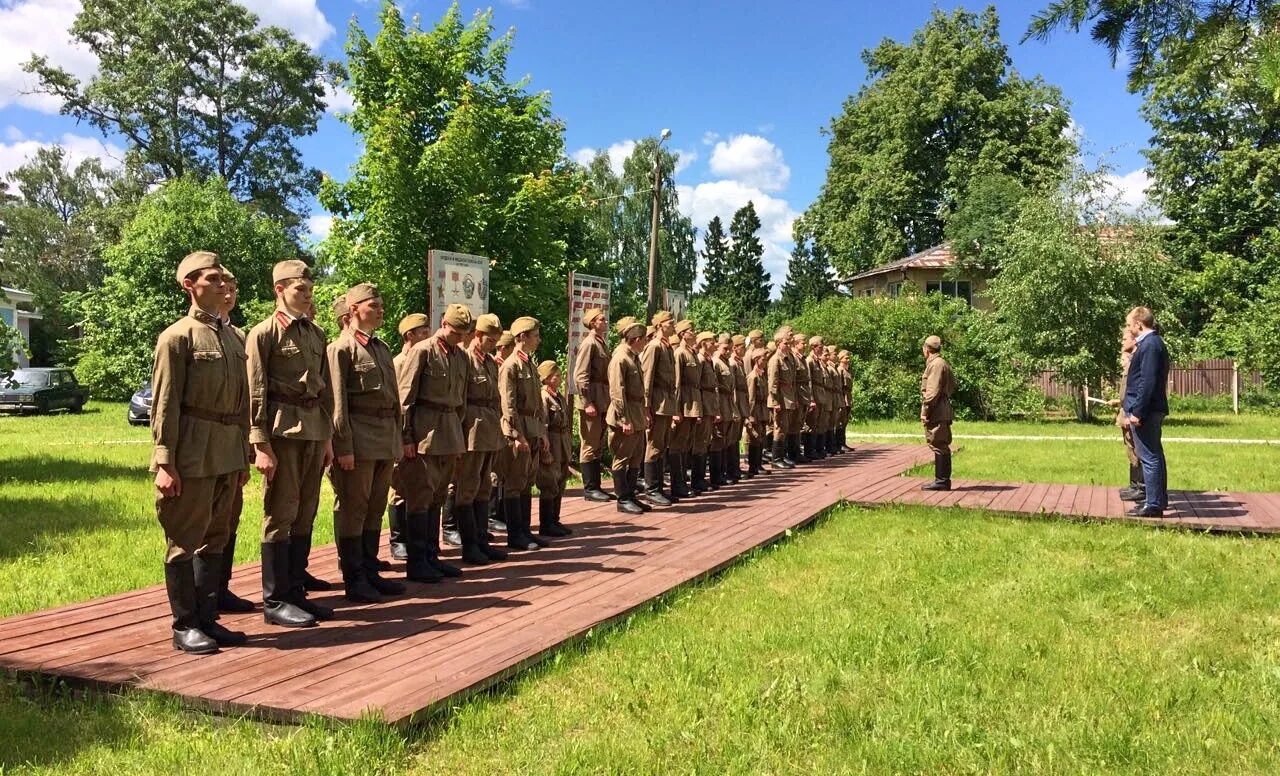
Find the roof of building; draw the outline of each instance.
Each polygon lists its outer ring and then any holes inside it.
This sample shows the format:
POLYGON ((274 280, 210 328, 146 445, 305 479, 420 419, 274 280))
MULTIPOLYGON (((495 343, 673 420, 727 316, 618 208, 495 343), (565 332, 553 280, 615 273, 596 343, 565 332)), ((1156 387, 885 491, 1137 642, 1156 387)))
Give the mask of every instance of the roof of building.
POLYGON ((842 282, 847 283, 895 271, 923 268, 949 268, 955 263, 955 257, 949 245, 945 243, 912 255, 868 270, 853 276, 842 282))

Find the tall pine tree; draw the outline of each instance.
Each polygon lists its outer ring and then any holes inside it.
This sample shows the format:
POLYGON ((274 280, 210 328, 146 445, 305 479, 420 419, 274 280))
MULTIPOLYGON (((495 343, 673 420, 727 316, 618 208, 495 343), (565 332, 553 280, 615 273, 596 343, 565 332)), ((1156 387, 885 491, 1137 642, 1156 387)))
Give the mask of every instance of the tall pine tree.
POLYGON ((806 303, 816 302, 836 294, 836 289, 828 257, 824 249, 813 241, 812 235, 802 218, 793 223, 793 240, 795 246, 791 254, 787 277, 782 288, 779 307, 788 316, 800 315, 806 303))
POLYGON ((723 296, 728 292, 729 252, 729 242, 719 216, 715 216, 708 224, 703 240, 704 246, 702 251, 703 283, 702 294, 709 296, 723 296))
POLYGON ((727 279, 730 298, 735 302, 741 324, 757 321, 767 312, 772 283, 763 263, 764 246, 757 235, 762 225, 752 202, 748 202, 735 213, 730 226, 731 245, 729 250, 727 279))

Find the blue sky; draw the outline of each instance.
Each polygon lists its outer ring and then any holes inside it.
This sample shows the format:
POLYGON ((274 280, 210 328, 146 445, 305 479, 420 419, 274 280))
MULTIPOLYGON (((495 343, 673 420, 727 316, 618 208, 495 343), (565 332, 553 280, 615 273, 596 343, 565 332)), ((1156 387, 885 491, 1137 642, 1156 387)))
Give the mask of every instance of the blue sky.
MULTIPOLYGON (((510 75, 530 77, 531 89, 550 91, 554 111, 566 123, 568 152, 583 159, 594 149, 611 149, 618 162, 634 139, 671 128, 670 146, 683 156, 677 178, 683 207, 701 229, 713 214, 725 217, 750 198, 762 215, 768 267, 780 286, 784 276, 790 221, 813 201, 822 183, 827 161, 826 140, 819 132, 863 82, 865 71, 859 53, 887 37, 905 41, 936 7, 948 12, 960 4, 902 0, 891 3, 864 0, 760 3, 651 1, 643 4, 576 0, 502 0, 492 3, 462 2, 465 15, 493 6, 496 28, 517 30, 510 75)), ((1116 173, 1116 186, 1136 207, 1145 184, 1142 155, 1150 130, 1138 115, 1139 99, 1126 91, 1124 69, 1112 69, 1105 52, 1083 35, 1061 34, 1047 43, 1017 43, 1031 16, 1044 2, 997 3, 1014 67, 1025 76, 1040 75, 1063 90, 1089 151, 1104 155, 1116 173)), ((9 171, 42 144, 62 143, 77 157, 92 154, 118 155, 120 143, 59 115, 47 99, 21 93, 30 85, 18 66, 33 52, 45 53, 82 75, 93 72, 92 58, 70 47, 65 33, 80 0, 0 0, 0 175, 9 171)), ((327 57, 340 58, 351 18, 375 32, 379 3, 356 0, 242 0, 268 22, 286 26, 327 57)), ((341 179, 359 151, 353 136, 337 118, 328 114, 317 134, 301 141, 308 162, 341 179)), ((401 7, 431 25, 449 5, 439 0, 407 0, 401 7)), ((326 231, 327 217, 317 209, 311 223, 317 235, 326 231)))

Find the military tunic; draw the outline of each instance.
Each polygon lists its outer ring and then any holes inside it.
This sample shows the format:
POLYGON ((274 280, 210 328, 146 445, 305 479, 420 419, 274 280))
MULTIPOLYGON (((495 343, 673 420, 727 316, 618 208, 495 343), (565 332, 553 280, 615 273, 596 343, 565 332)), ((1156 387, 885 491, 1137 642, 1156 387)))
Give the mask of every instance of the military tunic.
POLYGON ((531 493, 537 462, 541 457, 546 434, 545 410, 541 398, 541 382, 528 354, 518 351, 502 364, 499 374, 499 390, 501 402, 501 421, 508 448, 511 452, 510 465, 504 480, 504 494, 507 499, 531 493), (527 443, 529 449, 519 451, 516 447, 519 440, 527 443))
POLYGON ((463 433, 466 439, 467 450, 460 460, 454 480, 455 503, 463 505, 478 501, 488 501, 492 490, 492 473, 499 451, 505 447, 501 424, 501 406, 498 387, 498 364, 492 355, 485 353, 476 344, 466 352, 468 362, 465 409, 463 419, 463 433))
POLYGON ((736 406, 736 418, 727 441, 727 448, 735 450, 739 449, 744 432, 747 418, 750 412, 748 393, 748 374, 742 360, 734 356, 729 359, 728 363, 733 375, 734 386, 733 393, 733 400, 736 406))
POLYGON ((587 333, 579 345, 573 371, 573 378, 576 389, 575 406, 579 411, 579 431, 581 439, 580 462, 598 461, 606 443, 604 411, 609 401, 608 370, 610 359, 605 343, 593 330, 587 333), (588 415, 585 411, 589 405, 597 411, 594 417, 588 415))
POLYGON ((467 450, 462 428, 467 382, 468 359, 460 347, 449 344, 440 331, 431 337, 416 344, 402 361, 398 376, 398 389, 402 412, 401 443, 416 447, 417 473, 402 483, 406 485, 405 499, 410 513, 424 511, 444 504, 457 460, 467 450))
POLYGON ((672 419, 680 416, 679 403, 676 387, 676 361, 674 349, 661 335, 654 337, 645 347, 640 358, 644 384, 645 403, 652 421, 648 434, 644 460, 647 464, 661 461, 671 445, 672 419))
POLYGON ((572 441, 572 425, 567 402, 562 394, 551 392, 545 385, 542 390, 542 398, 547 425, 548 452, 539 462, 536 480, 540 496, 549 498, 562 496, 569 475, 572 441))
POLYGON ((675 393, 681 422, 674 425, 668 448, 674 453, 687 453, 692 449, 696 432, 701 424, 703 412, 700 384, 701 378, 701 367, 697 355, 682 344, 673 350, 675 369, 675 393))
POLYGON ((723 450, 728 448, 735 424, 741 420, 735 393, 735 380, 731 366, 718 353, 710 359, 716 374, 717 386, 716 391, 719 404, 721 420, 717 425, 717 432, 711 443, 711 450, 723 450))
POLYGON ((606 422, 610 430, 609 444, 613 457, 612 470, 615 482, 620 482, 628 469, 639 468, 643 460, 645 421, 645 397, 643 376, 639 360, 624 341, 615 348, 608 370, 610 399, 606 416, 606 422), (630 424, 630 431, 624 431, 623 423, 630 424))
POLYGON ((775 441, 783 441, 787 435, 796 433, 797 419, 800 405, 797 393, 796 362, 790 355, 784 355, 781 351, 777 351, 770 357, 767 368, 767 405, 774 417, 774 429, 775 441))
POLYGON ((935 355, 928 358, 921 382, 921 417, 926 433, 926 442, 935 454, 950 455, 951 431, 953 412, 950 401, 955 389, 955 383, 950 366, 941 355, 935 355))
POLYGON ((717 437, 723 435, 719 425, 723 418, 719 396, 719 376, 711 357, 699 353, 699 383, 703 413, 703 421, 696 429, 693 450, 694 454, 702 455, 714 449, 720 449, 717 445, 717 437))
POLYGON ((764 372, 757 373, 753 368, 752 373, 746 377, 747 385, 747 408, 744 423, 746 433, 750 445, 762 445, 767 441, 769 420, 768 395, 768 379, 764 372))

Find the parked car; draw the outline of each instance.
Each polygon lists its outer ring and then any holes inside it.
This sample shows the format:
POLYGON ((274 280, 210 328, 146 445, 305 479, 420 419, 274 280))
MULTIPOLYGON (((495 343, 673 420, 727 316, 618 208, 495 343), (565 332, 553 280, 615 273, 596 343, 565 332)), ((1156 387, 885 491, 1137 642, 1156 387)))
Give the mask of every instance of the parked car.
POLYGON ((66 409, 73 413, 80 413, 90 397, 88 390, 79 385, 72 371, 65 368, 26 368, 15 370, 8 379, 0 375, 0 410, 5 410, 45 414, 57 409, 66 409))
POLYGON ((132 425, 150 425, 151 411, 153 398, 151 381, 147 379, 131 398, 128 406, 127 417, 128 423, 132 425))

